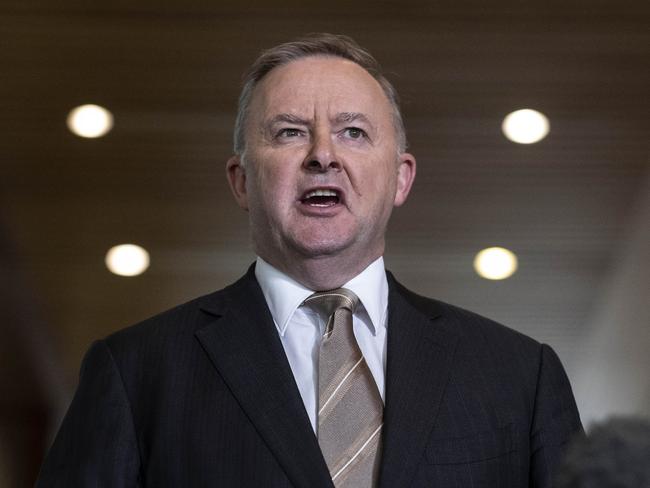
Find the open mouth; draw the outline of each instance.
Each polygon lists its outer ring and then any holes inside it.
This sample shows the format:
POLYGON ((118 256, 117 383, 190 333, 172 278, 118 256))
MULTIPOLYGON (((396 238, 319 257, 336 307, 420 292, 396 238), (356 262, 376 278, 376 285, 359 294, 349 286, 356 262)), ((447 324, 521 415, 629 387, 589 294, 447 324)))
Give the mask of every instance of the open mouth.
POLYGON ((341 195, 338 191, 330 189, 317 189, 306 192, 300 201, 304 204, 316 207, 330 207, 341 203, 341 195))

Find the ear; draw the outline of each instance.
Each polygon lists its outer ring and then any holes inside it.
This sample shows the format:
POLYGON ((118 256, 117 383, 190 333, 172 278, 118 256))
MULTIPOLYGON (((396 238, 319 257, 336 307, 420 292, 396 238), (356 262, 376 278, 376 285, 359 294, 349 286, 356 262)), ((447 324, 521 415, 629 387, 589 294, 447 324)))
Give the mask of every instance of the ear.
POLYGON ((414 155, 407 153, 403 153, 399 156, 397 172, 397 184, 394 205, 397 206, 401 206, 406 201, 416 175, 416 161, 414 155))
POLYGON ((248 200, 246 186, 246 172, 241 162, 240 156, 234 155, 226 162, 226 175, 232 192, 238 205, 245 210, 248 210, 248 200))

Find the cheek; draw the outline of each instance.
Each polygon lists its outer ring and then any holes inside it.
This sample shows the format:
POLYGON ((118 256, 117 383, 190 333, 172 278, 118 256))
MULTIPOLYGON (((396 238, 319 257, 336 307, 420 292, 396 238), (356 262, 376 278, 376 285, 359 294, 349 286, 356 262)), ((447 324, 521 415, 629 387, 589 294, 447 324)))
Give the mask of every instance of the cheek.
POLYGON ((281 212, 288 207, 293 200, 295 192, 295 184, 291 175, 287 172, 279 165, 267 165, 256 172, 254 186, 255 200, 266 209, 267 212, 277 210, 281 212))
POLYGON ((394 196, 396 188, 397 172, 394 165, 385 163, 376 165, 369 179, 372 183, 372 190, 378 200, 392 200, 394 196))

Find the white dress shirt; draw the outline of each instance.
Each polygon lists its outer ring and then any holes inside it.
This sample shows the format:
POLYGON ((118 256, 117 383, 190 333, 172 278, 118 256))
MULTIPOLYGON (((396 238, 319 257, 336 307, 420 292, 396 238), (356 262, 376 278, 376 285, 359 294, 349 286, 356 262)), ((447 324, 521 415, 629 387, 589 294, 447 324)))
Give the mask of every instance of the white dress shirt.
MULTIPOLYGON (((300 284, 258 257, 256 262, 255 273, 272 315, 301 396, 315 432, 317 423, 318 362, 320 342, 325 330, 327 317, 323 317, 301 303, 314 292, 300 284)), ((385 377, 387 334, 386 328, 388 299, 388 287, 383 260, 381 256, 355 277, 342 286, 351 290, 359 297, 360 304, 353 316, 353 330, 360 348, 378 387, 382 400, 385 401, 385 377)))

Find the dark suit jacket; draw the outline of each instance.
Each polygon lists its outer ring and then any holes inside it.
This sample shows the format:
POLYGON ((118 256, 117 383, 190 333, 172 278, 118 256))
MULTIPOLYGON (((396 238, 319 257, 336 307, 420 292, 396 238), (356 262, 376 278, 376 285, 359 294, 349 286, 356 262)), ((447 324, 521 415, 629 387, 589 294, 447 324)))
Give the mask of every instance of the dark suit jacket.
MULTIPOLYGON (((330 478, 271 316, 252 269, 232 286, 182 305, 93 344, 83 362, 79 387, 41 472, 37 487, 271 487, 332 488, 330 478)), ((582 429, 570 386, 559 360, 551 348, 489 320, 450 305, 418 296, 402 287, 389 275, 389 305, 385 419, 380 487, 548 487, 564 446, 572 434, 582 429)))

